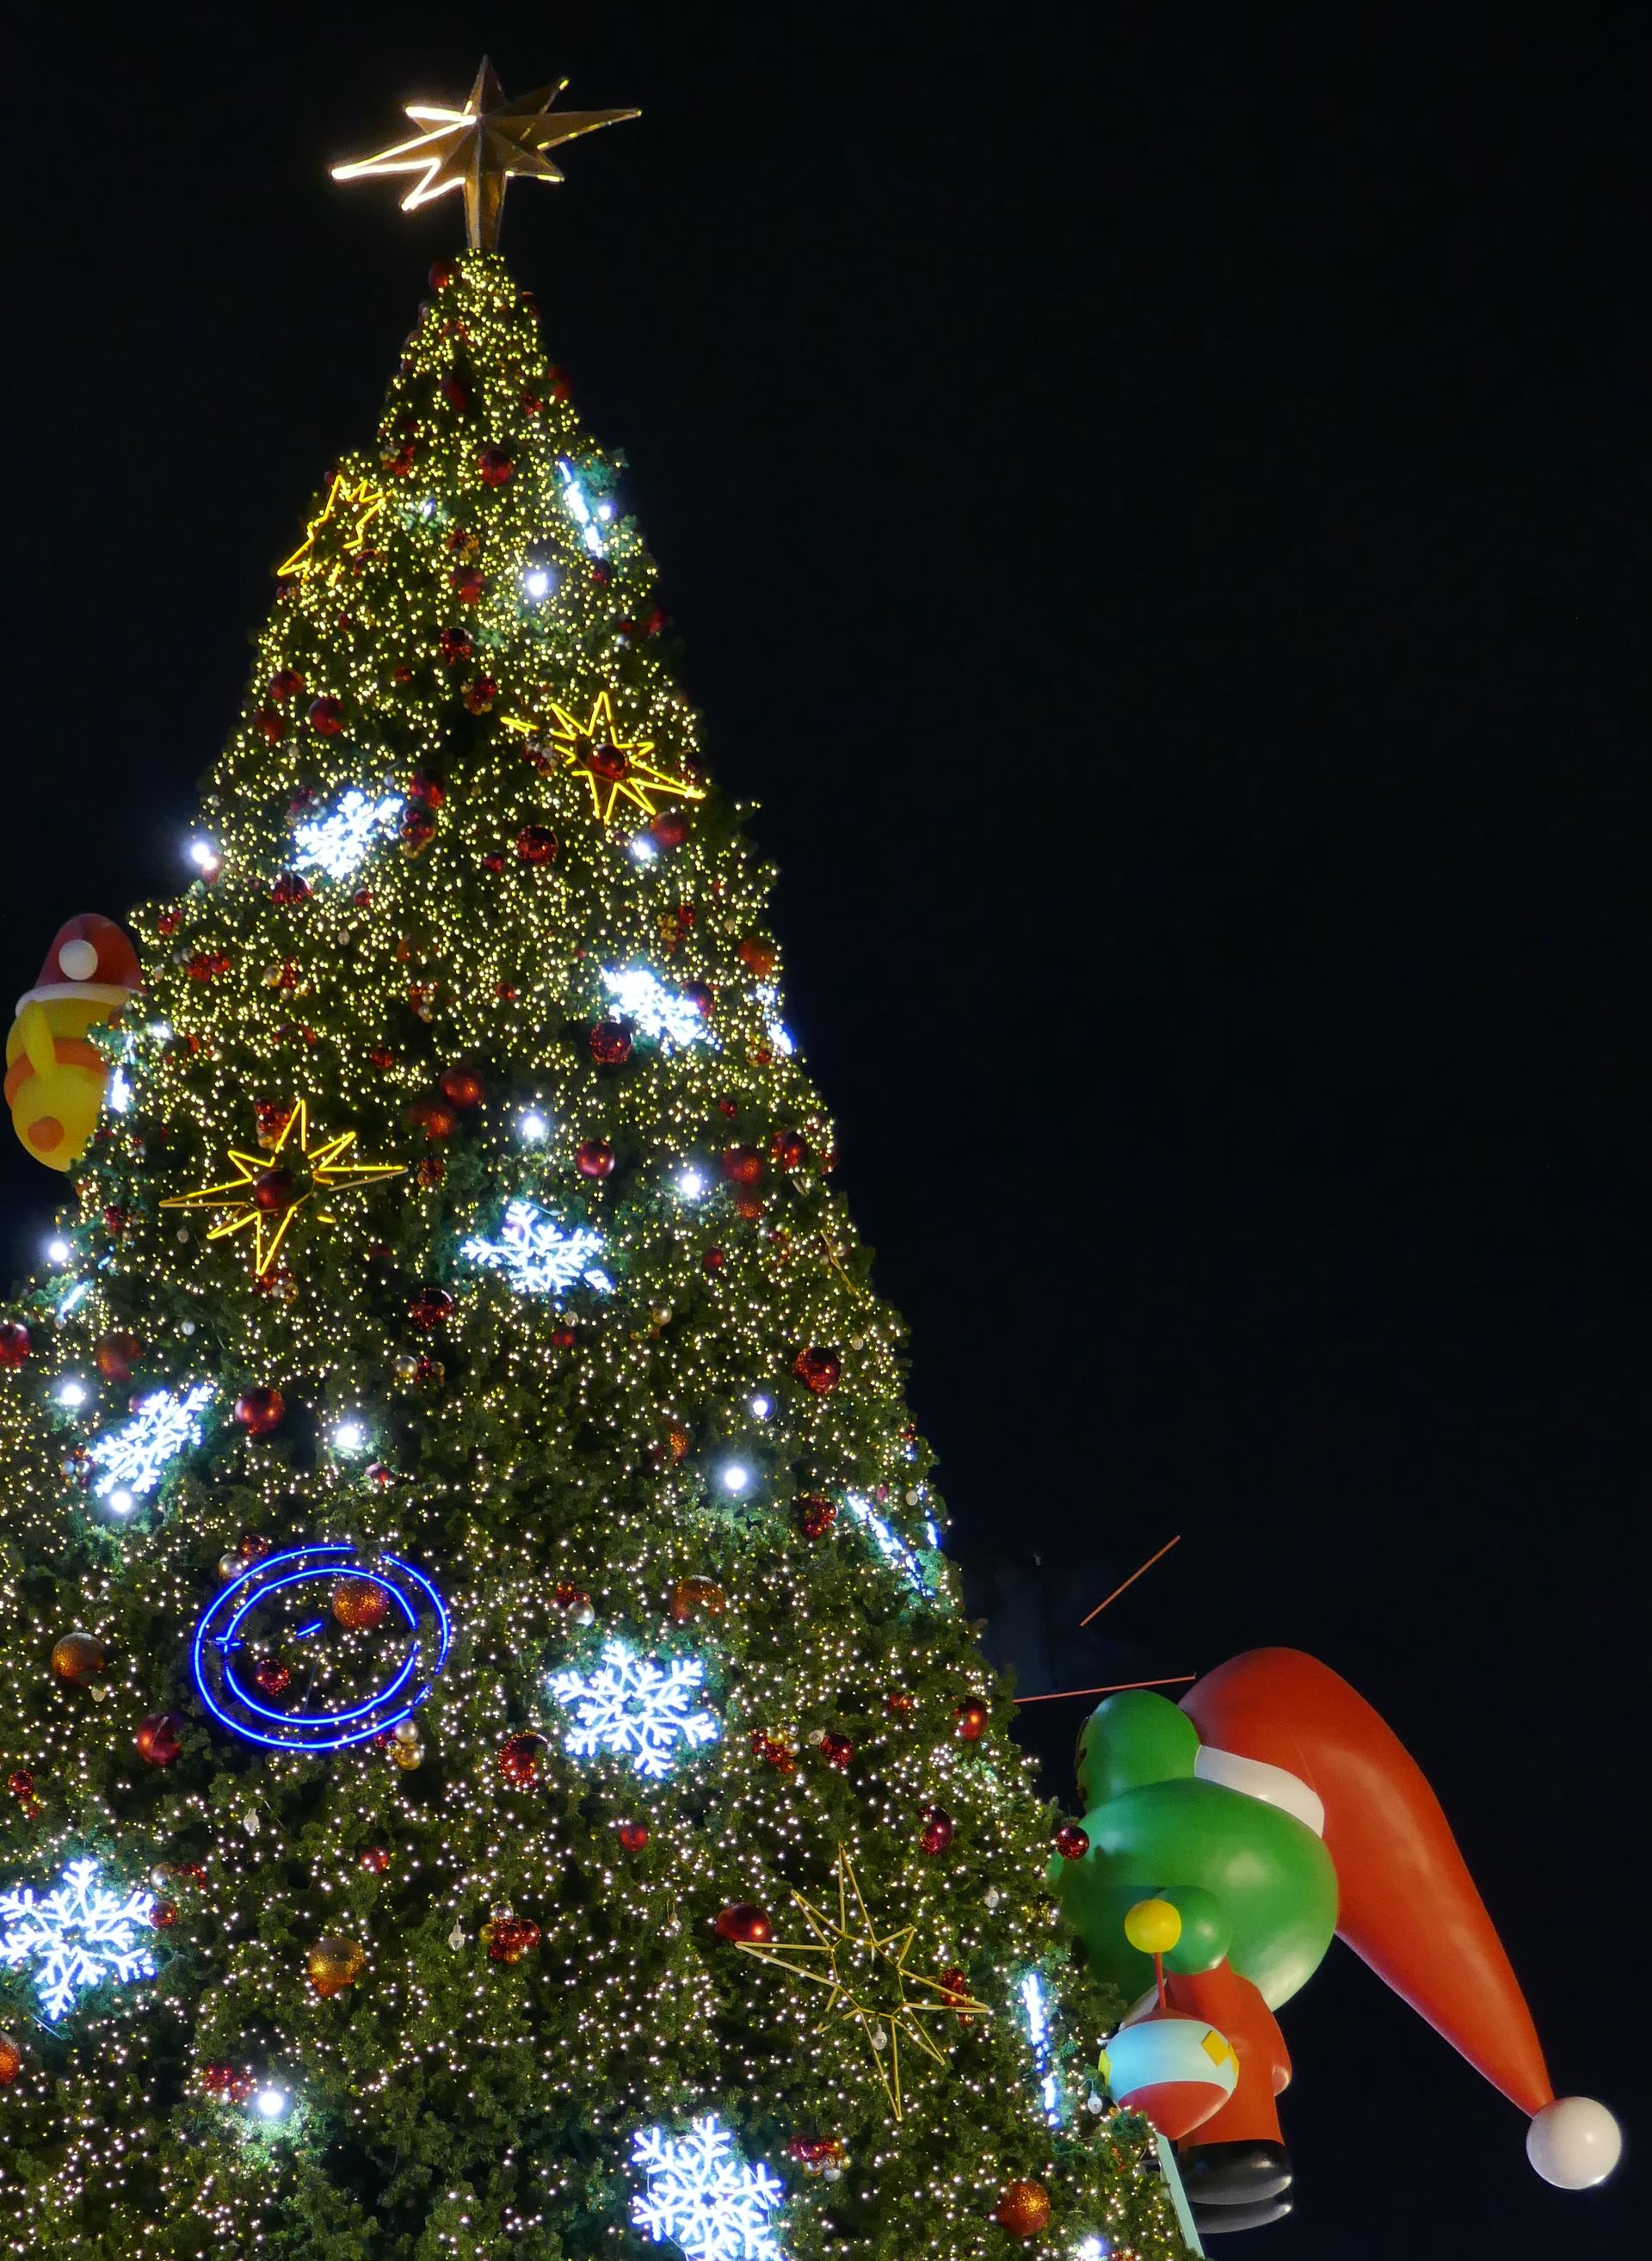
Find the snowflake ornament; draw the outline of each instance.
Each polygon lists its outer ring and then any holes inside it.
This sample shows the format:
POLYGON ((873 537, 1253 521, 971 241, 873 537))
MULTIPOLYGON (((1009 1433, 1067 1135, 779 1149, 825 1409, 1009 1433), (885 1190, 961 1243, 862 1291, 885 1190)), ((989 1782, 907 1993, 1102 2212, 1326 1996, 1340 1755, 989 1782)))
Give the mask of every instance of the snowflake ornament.
POLYGON ((147 1945, 153 1895, 134 1890, 123 1899, 97 1882, 99 1865, 95 1858, 84 1857, 68 1864, 57 1885, 40 1900, 26 1885, 0 1894, 0 1965, 13 1970, 33 1966, 35 1989, 49 2020, 60 2020, 74 2005, 77 1995, 111 1978, 123 1982, 154 1976, 156 1967, 147 1945))
POLYGON ((136 1497, 153 1492, 171 1461, 188 1447, 200 1442, 200 1415, 215 1394, 213 1384, 201 1382, 181 1396, 162 1388, 137 1399, 128 1420, 90 1441, 89 1449, 97 1474, 92 1489, 100 1500, 119 1490, 136 1497))
POLYGON ((705 1678, 705 1665, 697 1658, 678 1656, 666 1664, 637 1654, 621 1640, 606 1643, 598 1669, 585 1675, 569 1669, 552 1676, 549 1685, 556 1699, 574 1713, 564 1740, 569 1754, 580 1758, 606 1753, 628 1759, 633 1770, 648 1780, 664 1779, 684 1748, 693 1749, 719 1740, 719 1724, 696 1701, 705 1678))
POLYGON ((472 1236, 463 1242, 460 1253, 479 1267, 500 1271, 518 1294, 559 1296, 581 1282, 603 1294, 612 1293, 614 1281, 592 1260, 604 1253, 601 1235, 584 1226, 569 1231, 530 1201, 518 1198, 506 1202, 498 1239, 472 1236))
POLYGON ((395 831, 404 806, 400 799, 390 795, 374 799, 358 787, 350 787, 324 815, 305 819, 295 826, 294 836, 299 865, 314 865, 336 881, 351 876, 376 845, 395 831))
POLYGON ((665 1051, 714 1041, 701 1008, 645 968, 604 969, 602 984, 621 1016, 644 1037, 657 1040, 665 1051))
POLYGON ((632 2220, 652 2241, 675 2243, 688 2261, 786 2261, 770 2219, 784 2200, 783 2187, 763 2164, 746 2162, 715 2114, 693 2121, 686 2135, 675 2136, 657 2127, 638 2133, 634 2140, 633 2164, 648 2176, 647 2193, 632 2199, 632 2220))

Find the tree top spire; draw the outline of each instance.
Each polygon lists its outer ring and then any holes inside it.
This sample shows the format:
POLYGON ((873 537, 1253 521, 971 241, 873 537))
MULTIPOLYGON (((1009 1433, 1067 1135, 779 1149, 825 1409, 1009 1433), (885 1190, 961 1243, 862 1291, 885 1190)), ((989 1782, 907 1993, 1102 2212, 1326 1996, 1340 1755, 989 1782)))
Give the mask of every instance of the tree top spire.
POLYGON ((334 166, 331 177, 341 179, 412 171, 421 176, 403 200, 403 210, 411 210, 456 188, 463 191, 469 242, 473 248, 497 249, 505 194, 509 179, 519 175, 557 184, 565 177, 547 151, 588 132, 640 115, 635 108, 552 113, 554 103, 568 84, 566 80, 507 100, 490 60, 485 57, 462 110, 418 104, 406 104, 406 115, 423 130, 416 136, 367 158, 334 166))

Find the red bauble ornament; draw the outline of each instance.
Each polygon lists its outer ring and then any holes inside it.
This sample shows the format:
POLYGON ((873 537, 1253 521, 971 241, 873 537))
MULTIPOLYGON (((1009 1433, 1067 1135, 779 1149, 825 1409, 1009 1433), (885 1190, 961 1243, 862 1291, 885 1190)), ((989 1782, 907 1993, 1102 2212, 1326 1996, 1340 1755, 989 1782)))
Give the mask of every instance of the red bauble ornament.
POLYGON ((262 1533, 244 1532, 238 1542, 237 1552, 242 1561, 250 1563, 262 1560, 272 1551, 273 1541, 262 1533))
MULTIPOLYGON (((973 1999, 967 1975, 960 1967, 952 1966, 939 1973, 939 1984, 945 1991, 945 1996, 949 2006, 957 2007, 973 1999)), ((970 2022, 966 2018, 960 2022, 970 2022)))
POLYGON ((593 1025, 589 1031, 588 1043, 593 1058, 600 1065, 621 1065, 628 1059, 632 1051, 632 1037, 628 1028, 620 1022, 602 1022, 593 1025))
POLYGON ((365 1849, 360 1856, 359 1866, 369 1874, 382 1875, 387 1870, 391 1863, 391 1855, 384 1847, 373 1846, 365 1849))
POLYGON ((773 1935, 772 1920, 763 1906, 753 1903, 735 1903, 724 1906, 713 1920, 713 1930, 717 1938, 734 1943, 761 1944, 770 1942, 773 1935))
POLYGON ((936 1857, 947 1850, 955 1835, 955 1824, 951 1815, 938 1805, 924 1808, 920 1816, 920 1845, 923 1854, 936 1857))
POLYGON ((253 1436, 262 1436, 270 1433, 282 1423, 286 1410, 284 1397, 281 1390, 273 1385, 248 1389, 237 1399, 233 1410, 233 1418, 253 1436))
POLYGON ((529 865, 542 866, 552 863, 557 853, 557 836, 549 829, 540 825, 527 825, 520 831, 515 843, 515 850, 520 859, 529 865))
POLYGON ((277 1214, 291 1206, 298 1190, 292 1172, 282 1166, 274 1166, 257 1174, 253 1182, 253 1203, 266 1215, 277 1214))
POLYGON ((452 666, 470 657, 473 650, 473 641, 468 630, 459 625, 442 628, 438 640, 441 657, 448 665, 452 666))
POLYGON ((411 1322, 421 1330, 431 1331, 449 1317, 456 1307, 455 1299, 450 1293, 439 1286, 431 1285, 422 1288, 410 1302, 408 1314, 411 1322))
POLYGON ((714 1246, 705 1252, 702 1260, 702 1267, 707 1274, 715 1275, 723 1268, 727 1261, 725 1250, 719 1246, 714 1246))
POLYGON ((485 675, 474 678, 463 685, 462 694, 463 700, 468 711, 474 714, 481 714, 491 711, 498 694, 498 685, 494 678, 485 675))
POLYGON ((134 1745, 140 1757, 149 1765, 162 1769, 169 1767, 180 1756, 184 1720, 178 1715, 162 1711, 147 1714, 139 1723, 134 1733, 134 1745))
POLYGON ((841 1771, 847 1771, 853 1759, 854 1747, 850 1738, 836 1732, 827 1731, 821 1735, 816 1746, 818 1752, 828 1763, 841 1771))
POLYGON ((533 1788, 540 1779, 539 1755, 544 1745, 545 1738, 529 1731, 511 1735, 501 1746, 496 1756, 496 1767, 502 1779, 514 1789, 533 1788))
POLYGON ((647 1825, 639 1821, 627 1820, 617 1822, 614 1827, 616 1839, 623 1850, 632 1853, 639 1852, 648 1846, 650 1834, 647 1825))
POLYGON ((0 1368, 18 1369, 23 1366, 32 1353, 32 1339, 25 1324, 14 1320, 0 1324, 0 1368))
POLYGON ((440 380, 437 390, 440 397, 447 406, 456 413, 462 413, 469 406, 470 396, 469 389, 462 379, 452 374, 440 380))
POLYGON ((277 875, 271 886, 271 899, 278 905, 292 905, 309 899, 312 892, 309 883, 301 873, 295 871, 286 871, 277 875))
POLYGON ((800 1168, 808 1158, 808 1145, 803 1135, 794 1128, 776 1131, 771 1142, 771 1154, 777 1166, 788 1172, 800 1168))
POLYGON ((432 265, 428 272, 428 284, 433 290, 442 290, 449 286, 454 278, 455 270, 449 263, 445 262, 437 262, 432 265))
POLYGON ((282 704, 302 693, 305 687, 305 678, 298 670, 284 667, 272 675, 268 685, 269 695, 278 704, 282 704))
POLYGON ((372 1630, 382 1623, 389 1609, 388 1597, 383 1588, 370 1580, 356 1578, 342 1580, 334 1589, 331 1599, 331 1611, 336 1622, 346 1630, 372 1630))
POLYGON ((35 1780, 32 1771, 26 1769, 18 1769, 11 1772, 7 1777, 7 1786, 11 1794, 20 1802, 27 1804, 35 1795, 35 1780))
POLYGON ((576 1151, 575 1166, 580 1174, 590 1180, 600 1181, 607 1178, 614 1169, 616 1159, 614 1150, 606 1141, 593 1138, 584 1141, 576 1151))
POLYGON ((442 1099, 425 1098, 413 1102, 407 1109, 406 1119, 411 1127, 421 1129, 429 1139, 444 1140, 451 1137, 457 1127, 457 1116, 452 1106, 442 1099))
POLYGON ((797 1506, 801 1526, 805 1537, 812 1541, 821 1539, 833 1527, 837 1511, 835 1503, 822 1495, 808 1495, 799 1499, 797 1506))
POLYGON ((1056 1831, 1053 1840, 1054 1848, 1064 1860, 1075 1861, 1083 1857, 1089 1849, 1091 1841, 1087 1832, 1076 1823, 1066 1823, 1056 1831))
POLYGON ((253 1677, 261 1692, 273 1700, 286 1692, 291 1683, 291 1670, 282 1660, 274 1656, 265 1656, 258 1661, 254 1669, 253 1677))
POLYGON ((11 2035, 0 2033, 0 2086, 10 2087, 18 2078, 25 2063, 21 2049, 11 2035))
POLYGON ((1016 2180, 1008 2185, 1001 2196, 994 2219, 1011 2235, 1028 2240, 1047 2228, 1052 2209, 1048 2191, 1042 2184, 1031 2180, 1016 2180))
POLYGON ((689 824, 686 816, 675 810, 662 810, 652 821, 649 828, 651 837, 659 847, 672 851, 681 846, 688 836, 689 824))
POLYGON ((339 735, 343 729, 344 714, 342 702, 333 694, 322 694, 312 703, 308 711, 308 721, 319 734, 328 736, 339 735))
POLYGON ((793 1363, 793 1372, 813 1394, 822 1396, 831 1393, 840 1379, 841 1362, 835 1350, 812 1345, 799 1351, 793 1363))
POLYGON ((276 707, 265 706, 255 710, 251 718, 253 725, 268 744, 273 746, 279 742, 284 732, 284 718, 276 707))
POLYGON ((485 578, 479 567, 466 564, 457 567, 449 574, 449 584, 460 603, 474 605, 480 601, 485 587, 485 578))
POLYGON ((553 1328, 550 1339, 555 1347, 564 1349, 572 1347, 577 1339, 576 1330, 571 1321, 564 1320, 553 1328))
POLYGON ((730 1182, 744 1186, 754 1185, 761 1179, 764 1169, 764 1158, 757 1148, 742 1145, 725 1149, 720 1159, 722 1174, 730 1182))
POLYGON ((959 1704, 955 1711, 955 1728, 959 1740, 971 1742, 979 1741, 990 1725, 990 1712, 988 1705, 980 1698, 969 1698, 959 1704))
POLYGON ((476 461, 478 472, 484 484, 492 487, 501 486, 509 481, 514 473, 514 461, 504 449, 497 446, 485 446, 478 451, 476 461))
POLYGON ((759 981, 767 981, 773 973, 777 961, 777 954, 772 944, 758 937, 746 937, 738 944, 736 955, 759 981))
POLYGON ((129 1333, 114 1333, 100 1339, 95 1349, 95 1360, 99 1373, 104 1379, 115 1382, 125 1382, 130 1379, 133 1364, 141 1355, 142 1345, 138 1338, 129 1333))
POLYGON ((485 1942, 489 1960, 513 1965, 521 1961, 525 1954, 537 1948, 541 1936, 540 1926, 530 1919, 499 1918, 485 1926, 482 1935, 485 1942))
POLYGON ((440 1087, 445 1098, 454 1106, 467 1110, 481 1104, 486 1095, 485 1082, 478 1071, 467 1066, 456 1065, 446 1069, 440 1079, 440 1087))

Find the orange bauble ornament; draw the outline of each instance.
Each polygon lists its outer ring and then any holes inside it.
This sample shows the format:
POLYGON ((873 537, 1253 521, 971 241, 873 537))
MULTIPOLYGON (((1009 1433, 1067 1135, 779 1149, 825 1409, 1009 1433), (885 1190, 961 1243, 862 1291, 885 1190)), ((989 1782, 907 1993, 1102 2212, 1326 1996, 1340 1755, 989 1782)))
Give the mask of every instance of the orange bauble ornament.
POLYGON ((0 2034, 0 2086, 10 2086, 17 2078, 22 2069, 24 2059, 21 2049, 9 2035, 0 2034))
POLYGON ((84 1685, 102 1676, 107 1666, 107 1652, 103 1641, 84 1632, 75 1631, 60 1637, 51 1653, 52 1669, 60 1679, 71 1685, 84 1685))
POLYGON ((726 1594, 721 1584, 707 1576, 693 1576, 679 1579, 672 1588, 669 1603, 669 1612, 673 1623, 682 1626, 700 1616, 715 1618, 722 1614, 726 1607, 726 1594))
POLYGON ((355 1578, 343 1580, 334 1588, 331 1600, 332 1613, 336 1622, 348 1631, 371 1630, 382 1623, 389 1610, 388 1597, 383 1588, 368 1579, 355 1578))
POLYGON ((1016 2180, 1008 2185, 1001 2196, 994 2218, 1012 2235, 1024 2239, 1033 2237, 1048 2226, 1052 2210, 1049 2194, 1044 2185, 1033 2180, 1016 2180))
POLYGON ((341 1934, 323 1934, 308 1952, 305 1967, 308 1982, 317 1995, 327 1999, 352 1985, 364 1965, 365 1955, 359 1944, 341 1934))

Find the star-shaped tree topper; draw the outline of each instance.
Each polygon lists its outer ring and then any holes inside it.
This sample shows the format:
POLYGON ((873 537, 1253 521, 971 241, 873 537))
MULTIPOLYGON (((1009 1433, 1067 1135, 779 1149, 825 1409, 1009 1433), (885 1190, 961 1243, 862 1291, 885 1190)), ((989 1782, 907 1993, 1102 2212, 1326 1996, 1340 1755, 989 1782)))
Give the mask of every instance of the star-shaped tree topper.
MULTIPOLYGON (((312 1144, 306 1102, 296 1102, 269 1152, 249 1152, 229 1148, 227 1157, 236 1174, 231 1181, 162 1200, 162 1207, 215 1209, 226 1212, 206 1235, 211 1242, 252 1228, 255 1277, 269 1274, 297 1217, 320 1195, 353 1190, 401 1174, 406 1165, 361 1162, 346 1159, 359 1134, 349 1130, 312 1144)), ((327 1209, 318 1205, 310 1209, 314 1221, 331 1225, 338 1221, 327 1209)))
POLYGON ((848 1853, 840 1849, 837 1863, 838 1911, 836 1921, 794 1890, 793 1896, 814 1938, 799 1942, 737 1942, 740 1951, 829 1990, 819 2033, 846 2024, 858 2027, 897 2121, 905 2111, 899 2049, 903 2038, 944 2065, 946 2056, 920 2021, 925 2018, 991 2014, 987 2006, 945 1979, 928 1978, 906 1968, 918 1934, 915 1924, 880 1935, 866 1906, 848 1853))
POLYGON ((331 176, 341 180, 372 175, 413 171, 422 176, 403 200, 403 210, 412 210, 456 188, 463 191, 470 245, 475 248, 496 250, 506 184, 514 176, 560 183, 565 176, 546 154, 550 148, 600 127, 639 116, 635 108, 552 113, 553 103, 566 86, 566 80, 508 101, 490 61, 485 57, 463 110, 421 104, 406 104, 406 115, 425 131, 370 158, 334 166, 331 176))
POLYGON ((501 716, 506 727, 527 737, 535 750, 557 756, 586 780, 599 820, 608 822, 620 799, 631 802, 650 819, 658 814, 658 801, 665 796, 702 800, 705 790, 687 780, 665 774, 650 762, 656 742, 621 740, 616 729, 609 692, 598 693, 587 720, 582 721, 554 700, 549 702, 550 721, 542 722, 518 716, 501 716))

